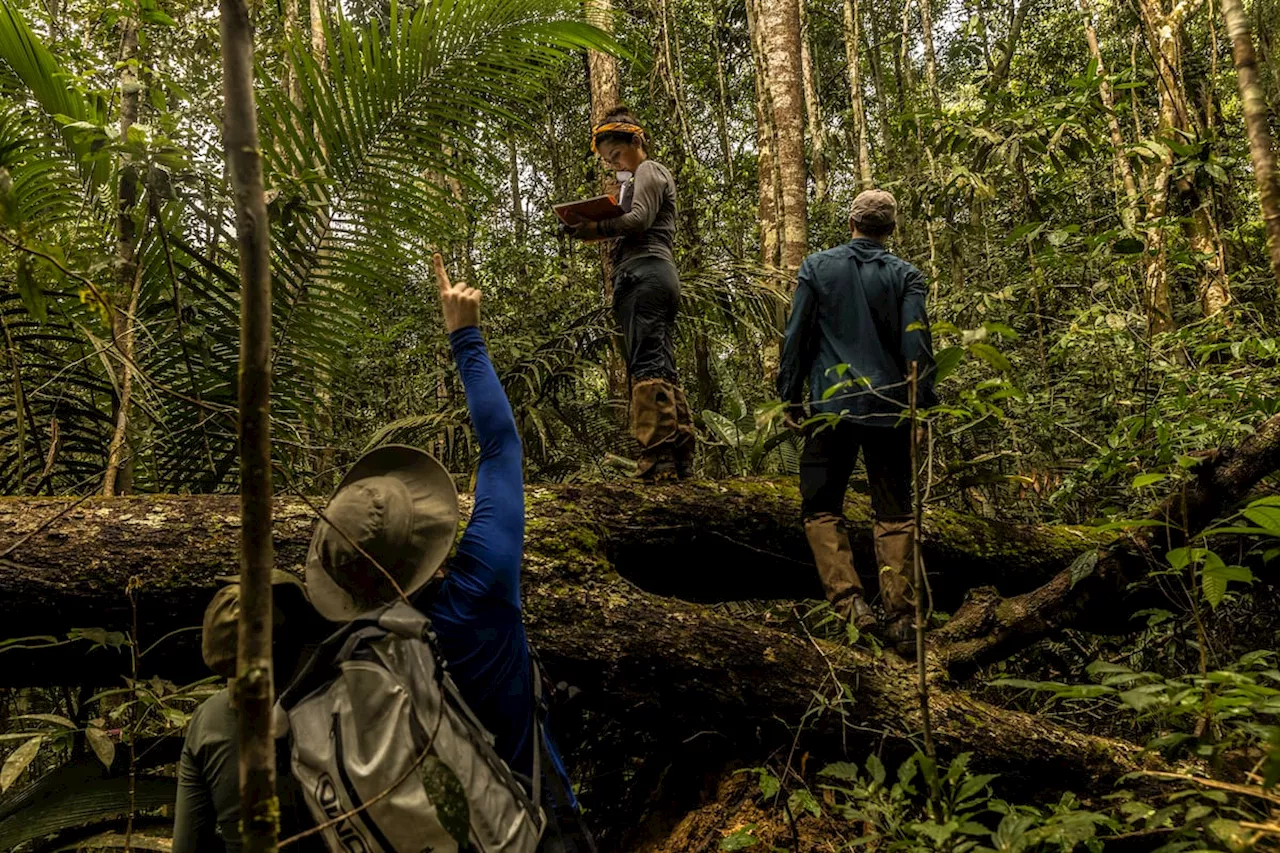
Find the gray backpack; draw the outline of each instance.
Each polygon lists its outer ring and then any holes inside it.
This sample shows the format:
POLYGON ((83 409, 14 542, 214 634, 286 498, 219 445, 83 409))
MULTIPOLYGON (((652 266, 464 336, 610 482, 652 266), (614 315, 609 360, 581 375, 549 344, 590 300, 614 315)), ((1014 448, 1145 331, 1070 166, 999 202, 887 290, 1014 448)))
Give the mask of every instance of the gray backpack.
MULTIPOLYGON (((534 853, 544 832, 545 818, 540 805, 540 773, 534 772, 532 800, 516 776, 494 751, 493 739, 468 708, 436 652, 428 618, 406 603, 398 602, 356 618, 325 641, 279 699, 290 723, 292 771, 303 791, 303 797, 329 849, 335 853, 534 853)), ((540 737, 534 734, 534 768, 540 767, 540 737)))

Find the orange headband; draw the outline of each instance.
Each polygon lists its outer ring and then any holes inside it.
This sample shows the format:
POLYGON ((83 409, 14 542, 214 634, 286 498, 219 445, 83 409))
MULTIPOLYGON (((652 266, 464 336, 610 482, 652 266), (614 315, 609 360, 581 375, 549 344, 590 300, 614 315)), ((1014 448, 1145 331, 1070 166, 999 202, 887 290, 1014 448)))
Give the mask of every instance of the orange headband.
POLYGON ((641 142, 645 140, 645 130, 640 126, 635 124, 624 122, 609 122, 600 125, 593 130, 592 137, 591 149, 593 153, 597 153, 597 138, 601 135, 609 132, 628 133, 640 138, 641 142))

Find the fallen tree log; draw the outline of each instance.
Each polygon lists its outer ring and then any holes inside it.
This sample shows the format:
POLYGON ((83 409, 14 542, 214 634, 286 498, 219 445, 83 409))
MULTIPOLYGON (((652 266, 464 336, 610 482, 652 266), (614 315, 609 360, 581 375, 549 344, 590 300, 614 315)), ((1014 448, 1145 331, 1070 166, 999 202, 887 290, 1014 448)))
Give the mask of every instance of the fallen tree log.
POLYGON ((1261 423, 1253 434, 1232 449, 1215 451, 1189 472, 1190 476, 1146 517, 1161 524, 1134 528, 1096 552, 1096 563, 1086 551, 1087 561, 1063 569, 1041 587, 1007 598, 992 587, 971 590, 964 604, 932 639, 954 675, 961 676, 986 663, 1001 660, 1064 628, 1077 625, 1115 629, 1127 623, 1127 612, 1114 606, 1128 586, 1164 564, 1167 551, 1184 546, 1211 523, 1236 507, 1262 480, 1280 468, 1280 414, 1261 423))
MULTIPOLYGON (((743 592, 792 590, 810 573, 798 559, 787 557, 784 531, 797 523, 794 491, 766 483, 721 483, 658 488, 603 486, 529 489, 525 584, 526 616, 531 636, 555 676, 583 688, 590 713, 627 732, 641 732, 674 748, 699 735, 722 738, 739 752, 768 752, 791 740, 834 757, 866 734, 912 743, 919 730, 913 668, 891 657, 882 658, 739 620, 698 604, 660 596, 644 588, 693 589, 696 597, 744 597, 743 592), (788 728, 804 721, 801 735, 788 728)), ((66 501, 0 501, 0 541, 10 542, 0 574, 0 609, 7 637, 26 632, 57 634, 76 626, 128 627, 136 619, 144 647, 171 630, 195 624, 217 576, 234 570, 238 517, 234 495, 92 499, 69 509, 66 501)), ((943 750, 972 752, 984 765, 1044 787, 1104 784, 1147 761, 1132 744, 1080 734, 1029 715, 1007 712, 942 686, 934 670, 934 736, 943 750)), ((971 567, 990 565, 995 553, 1016 559, 1023 544, 1045 561, 1060 562, 1084 536, 1075 532, 1022 530, 1017 538, 991 540, 967 556, 971 567)), ((295 571, 300 569, 314 514, 301 500, 279 500, 275 519, 278 564, 295 571)), ((936 561, 959 541, 934 520, 929 539, 936 561)), ((63 682, 86 678, 84 666, 59 672, 48 665, 40 675, 63 682)), ((176 646, 161 659, 179 657, 176 646)))
MULTIPOLYGON (((75 627, 130 631, 136 602, 140 638, 145 645, 175 630, 195 625, 218 576, 237 573, 238 505, 233 495, 71 499, 0 498, 0 638, 47 635, 60 638, 75 627)), ((821 591, 799 520, 799 494, 794 484, 763 480, 732 480, 654 488, 610 484, 530 488, 527 499, 529 557, 557 557, 567 564, 604 561, 624 577, 649 592, 696 602, 819 598, 821 591), (573 527, 561 529, 570 515, 573 527)), ((1080 550, 1101 545, 1106 539, 1081 528, 1008 524, 937 509, 927 515, 924 539, 934 590, 943 606, 957 603, 968 585, 990 584, 1010 594, 1034 588, 1070 562, 1080 550)), ((276 501, 275 541, 278 566, 300 573, 315 514, 303 499, 285 497, 276 501)), ((852 495, 847 506, 859 565, 873 565, 869 505, 865 496, 852 495)), ((6 654, 1 679, 12 684, 27 676, 75 682, 85 673, 41 665, 32 673, 6 654)))

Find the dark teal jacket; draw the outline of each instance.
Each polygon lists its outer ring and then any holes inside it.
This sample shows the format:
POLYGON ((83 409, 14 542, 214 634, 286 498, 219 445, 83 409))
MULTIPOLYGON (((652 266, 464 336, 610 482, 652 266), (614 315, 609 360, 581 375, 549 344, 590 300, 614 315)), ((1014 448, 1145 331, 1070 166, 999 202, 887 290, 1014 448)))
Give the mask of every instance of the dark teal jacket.
POLYGON ((880 242, 862 237, 848 243, 807 257, 800 269, 785 338, 777 381, 778 396, 788 404, 802 403, 805 378, 809 380, 811 409, 816 413, 838 414, 862 424, 894 427, 909 402, 907 382, 911 361, 917 362, 919 377, 917 405, 922 408, 936 404, 933 383, 935 366, 926 310, 927 291, 923 275, 917 268, 887 251, 880 242))

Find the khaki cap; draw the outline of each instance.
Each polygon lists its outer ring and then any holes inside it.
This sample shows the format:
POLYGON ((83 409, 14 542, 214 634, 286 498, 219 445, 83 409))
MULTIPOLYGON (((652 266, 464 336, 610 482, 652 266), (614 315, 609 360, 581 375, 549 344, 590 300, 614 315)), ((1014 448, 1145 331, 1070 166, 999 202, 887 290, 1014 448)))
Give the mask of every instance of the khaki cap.
POLYGON ((850 217, 854 225, 863 230, 879 233, 892 230, 896 223, 897 205, 895 197, 886 190, 871 189, 859 193, 852 204, 850 217))
MULTIPOLYGON (((230 582, 218 590, 204 613, 202 628, 202 656, 206 665, 219 676, 232 679, 236 674, 240 588, 237 576, 218 577, 218 581, 230 582)), ((273 597, 273 624, 279 626, 285 622, 285 610, 282 606, 281 591, 294 590, 300 600, 305 600, 306 593, 304 584, 290 573, 278 569, 272 571, 273 597)))

